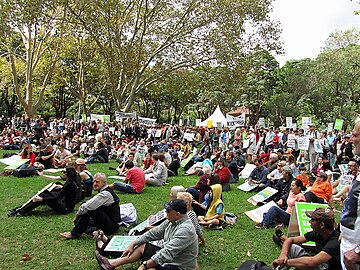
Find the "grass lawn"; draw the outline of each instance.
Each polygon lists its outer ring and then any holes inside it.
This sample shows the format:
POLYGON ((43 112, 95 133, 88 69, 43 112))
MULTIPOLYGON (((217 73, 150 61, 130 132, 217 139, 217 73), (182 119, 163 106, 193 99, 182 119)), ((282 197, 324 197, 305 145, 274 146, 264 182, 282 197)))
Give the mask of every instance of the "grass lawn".
MULTIPOLYGON (((30 198, 50 181, 40 177, 18 178, 11 176, 0 176, 0 199, 1 203, 0 218, 0 237, 1 241, 0 250, 0 269, 100 269, 94 257, 95 243, 89 235, 83 235, 80 240, 63 240, 58 233, 71 230, 73 226, 72 222, 76 212, 68 215, 56 215, 46 206, 40 207, 33 211, 31 215, 26 217, 14 217, 10 218, 6 216, 7 211, 22 204, 30 198), (24 262, 20 260, 24 253, 28 253, 33 259, 24 262)), ((235 187, 239 184, 233 184, 230 192, 224 192, 225 210, 238 215, 238 222, 222 231, 203 230, 207 243, 207 247, 199 247, 199 269, 235 269, 244 261, 248 259, 261 260, 269 264, 276 258, 280 251, 272 241, 273 229, 263 230, 255 229, 255 224, 243 213, 254 208, 251 204, 245 201, 253 194, 240 191, 235 187)), ((186 187, 193 185, 197 182, 198 177, 178 177, 169 178, 169 184, 162 187, 146 187, 142 195, 133 195, 119 194, 121 203, 133 203, 137 210, 139 222, 163 208, 163 203, 169 200, 170 188, 174 185, 182 185, 186 187)), ((103 172, 108 176, 114 175, 114 171, 109 171, 108 166, 116 166, 115 162, 105 164, 90 164, 89 168, 92 173, 103 172)), ((137 269, 138 264, 124 266, 119 269, 137 269)), ((126 234, 125 229, 120 227, 119 234, 126 234)), ((4 152, 0 151, 1 158, 4 152)))

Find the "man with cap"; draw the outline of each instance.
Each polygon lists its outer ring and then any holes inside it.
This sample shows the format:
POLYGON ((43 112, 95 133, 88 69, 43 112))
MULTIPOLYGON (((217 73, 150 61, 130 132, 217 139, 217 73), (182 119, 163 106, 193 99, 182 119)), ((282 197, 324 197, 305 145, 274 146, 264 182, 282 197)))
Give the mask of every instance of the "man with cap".
POLYGON ((142 263, 138 269, 163 269, 174 270, 178 269, 189 270, 195 269, 198 252, 198 244, 197 237, 194 226, 186 213, 187 209, 185 201, 180 199, 175 199, 164 205, 167 213, 167 220, 160 225, 152 229, 139 237, 128 246, 121 257, 113 260, 110 260, 102 256, 96 251, 96 257, 102 269, 114 269, 118 266, 134 262, 141 259, 142 263), (163 247, 161 248, 149 243, 151 241, 161 240, 164 239, 163 247))
POLYGON ((306 214, 310 219, 310 223, 312 231, 305 233, 304 236, 288 237, 283 243, 281 252, 278 258, 272 262, 272 266, 275 268, 279 266, 283 269, 289 269, 293 267, 297 269, 319 269, 337 270, 341 269, 340 256, 340 244, 338 240, 339 232, 335 230, 334 225, 335 225, 334 214, 329 208, 317 208, 313 211, 307 211, 306 214), (309 256, 300 245, 308 241, 312 241, 315 242, 316 256, 309 256))
MULTIPOLYGON (((343 269, 353 270, 354 269, 360 269, 360 196, 359 198, 360 190, 360 178, 359 174, 353 182, 347 198, 344 202, 344 206, 342 211, 340 223, 340 227, 342 236, 341 245, 341 257, 342 261, 343 269)), ((351 141, 354 146, 354 154, 358 156, 360 155, 360 122, 359 119, 356 123, 352 133, 351 141)))

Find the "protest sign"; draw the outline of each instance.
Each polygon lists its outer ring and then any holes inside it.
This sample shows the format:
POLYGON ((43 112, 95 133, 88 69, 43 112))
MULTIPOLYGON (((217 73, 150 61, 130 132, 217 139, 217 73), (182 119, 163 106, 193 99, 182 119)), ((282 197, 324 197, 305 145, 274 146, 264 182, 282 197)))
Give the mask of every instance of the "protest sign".
POLYGON ((202 119, 196 119, 196 126, 200 126, 201 120, 202 119))
POLYGON ((288 138, 287 145, 286 144, 287 148, 291 148, 295 149, 296 144, 295 139, 296 141, 296 135, 294 134, 288 134, 288 138))
POLYGON ((314 142, 314 148, 316 153, 323 153, 323 148, 321 142, 321 140, 317 139, 315 139, 314 142))
POLYGON ((261 223, 263 221, 263 217, 265 213, 267 213, 272 206, 274 206, 278 207, 276 203, 273 201, 271 201, 266 204, 260 207, 250 211, 246 211, 245 214, 252 220, 257 223, 261 223))
POLYGON ((245 113, 244 113, 237 117, 232 116, 228 114, 226 115, 227 125, 228 127, 245 126, 245 113))
POLYGON ((328 123, 327 131, 330 132, 328 131, 333 131, 334 123, 328 123))
POLYGON ((308 137, 304 136, 300 137, 298 137, 298 146, 300 150, 308 150, 310 142, 308 137))
POLYGON ((186 132, 185 134, 184 132, 184 136, 183 139, 191 142, 193 141, 195 134, 193 133, 186 132))
POLYGON ((335 120, 334 129, 337 130, 342 130, 343 124, 344 121, 341 119, 337 119, 335 120))
POLYGON ((90 114, 90 119, 93 120, 100 120, 104 122, 106 121, 110 121, 110 115, 94 114, 90 114))
POLYGON ((267 187, 255 195, 249 198, 247 201, 255 206, 260 202, 263 202, 268 199, 272 196, 278 192, 278 190, 270 187, 267 187))
MULTIPOLYGON (((312 211, 316 209, 317 208, 326 208, 329 206, 326 204, 309 203, 303 202, 296 202, 291 215, 288 230, 288 237, 301 236, 310 231, 312 231, 312 229, 309 222, 310 218, 306 216, 306 211, 312 211)), ((315 246, 315 243, 310 241, 305 243, 302 245, 311 246, 315 246)))
POLYGON ((286 117, 286 128, 292 128, 292 117, 286 117))
POLYGON ((265 118, 264 117, 260 117, 258 121, 259 126, 260 128, 264 128, 265 126, 265 118))
POLYGON ((247 163, 249 164, 246 164, 244 168, 240 173, 240 177, 244 178, 248 178, 253 170, 257 167, 253 164, 247 163))
POLYGON ((161 137, 162 133, 162 130, 161 129, 157 129, 155 133, 155 138, 157 138, 161 137))
POLYGON ((122 252, 134 241, 139 237, 137 236, 123 236, 115 235, 117 236, 113 236, 110 241, 106 246, 104 250, 104 251, 109 252, 122 252))
POLYGON ((253 184, 250 182, 246 181, 246 182, 238 186, 237 188, 240 190, 247 192, 251 191, 257 187, 258 187, 258 184, 253 184))
POLYGON ((142 117, 138 117, 138 119, 139 125, 143 125, 150 126, 156 123, 157 119, 154 119, 142 117))
POLYGON ((212 120, 208 120, 207 123, 207 128, 212 128, 213 126, 213 121, 212 120))

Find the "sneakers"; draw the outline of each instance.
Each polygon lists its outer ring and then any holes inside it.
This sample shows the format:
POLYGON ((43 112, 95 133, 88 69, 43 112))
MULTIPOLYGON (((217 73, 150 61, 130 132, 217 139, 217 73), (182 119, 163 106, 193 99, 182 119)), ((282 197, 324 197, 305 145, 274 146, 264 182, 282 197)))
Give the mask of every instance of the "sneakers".
POLYGON ((258 223, 255 227, 255 228, 260 229, 267 229, 268 227, 262 223, 258 223))

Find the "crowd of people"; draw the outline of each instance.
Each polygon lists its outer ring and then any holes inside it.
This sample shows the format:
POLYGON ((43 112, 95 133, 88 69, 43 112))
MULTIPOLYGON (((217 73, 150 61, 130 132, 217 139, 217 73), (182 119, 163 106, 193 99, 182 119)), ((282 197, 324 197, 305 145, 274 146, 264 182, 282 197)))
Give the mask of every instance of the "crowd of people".
POLYGON ((230 183, 237 183, 246 164, 254 164, 255 168, 246 181, 257 186, 255 192, 270 187, 278 190, 269 200, 274 200, 277 205, 270 208, 256 228, 264 229, 276 226, 277 238, 283 249, 278 259, 273 262, 273 267, 314 267, 327 262, 327 269, 337 269, 342 264, 353 270, 360 258, 358 237, 353 237, 354 233, 359 234, 359 214, 358 194, 359 170, 356 158, 360 153, 360 122, 356 124, 351 135, 340 131, 317 131, 313 124, 303 129, 260 128, 244 127, 231 129, 227 128, 183 127, 168 124, 148 126, 141 126, 135 123, 91 121, 77 121, 51 118, 46 122, 42 119, 26 119, 18 117, 11 119, 2 119, 0 142, 2 149, 18 149, 22 159, 29 159, 17 169, 32 170, 40 176, 56 181, 66 181, 51 190, 37 194, 26 206, 9 210, 8 216, 26 215, 39 205, 47 205, 57 212, 63 214, 72 212, 81 198, 90 197, 77 211, 72 231, 60 234, 67 239, 79 238, 84 232, 92 232, 95 236, 103 233, 112 234, 118 230, 120 221, 119 200, 116 191, 133 194, 141 194, 149 186, 164 186, 170 177, 177 177, 181 165, 184 169, 184 175, 195 175, 200 177, 195 185, 185 188, 177 187, 171 190, 171 201, 165 205, 167 221, 143 235, 130 245, 121 258, 110 260, 97 253, 97 260, 103 269, 109 269, 141 259, 143 262, 139 269, 197 269, 198 238, 205 246, 205 240, 199 225, 209 228, 222 228, 225 222, 225 202, 222 193, 230 190, 230 183), (326 204, 330 207, 326 210, 317 210, 307 213, 313 232, 298 238, 285 239, 280 228, 288 226, 294 204, 300 201, 326 204), (124 179, 108 185, 106 175, 100 172, 93 176, 86 166, 92 163, 108 163, 110 159, 115 160, 120 164, 112 169, 124 179), (344 205, 341 221, 341 228, 346 234, 341 246, 343 252, 340 256, 340 244, 336 245, 333 240, 338 236, 334 221, 335 202, 344 205), (321 256, 315 261, 296 258, 308 256, 302 248, 292 248, 293 244, 300 244, 311 239, 317 243, 317 250, 321 256), (42 170, 51 168, 64 168, 61 177, 46 175, 42 170), (152 246, 149 241, 164 239, 164 245, 160 247, 152 246), (303 145, 304 139, 308 140, 306 150, 303 145), (92 190, 99 191, 92 198, 92 190))

